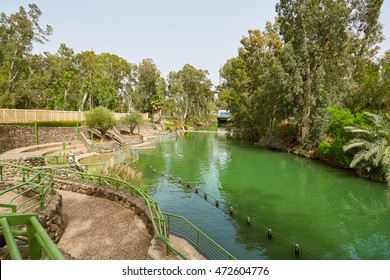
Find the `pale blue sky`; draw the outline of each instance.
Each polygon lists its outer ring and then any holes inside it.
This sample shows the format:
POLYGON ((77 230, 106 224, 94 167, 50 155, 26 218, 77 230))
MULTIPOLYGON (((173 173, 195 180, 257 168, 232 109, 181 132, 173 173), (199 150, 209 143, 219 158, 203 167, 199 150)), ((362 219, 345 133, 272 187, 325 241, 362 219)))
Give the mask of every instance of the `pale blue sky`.
MULTIPOLYGON (((198 0, 194 1, 174 0, 109 0, 84 1, 80 0, 54 1, 43 0, 0 0, 0 11, 10 14, 17 11, 19 6, 27 7, 27 3, 36 3, 43 13, 40 23, 43 25, 50 24, 54 30, 49 42, 42 46, 36 46, 35 52, 41 53, 46 50, 54 54, 62 42, 77 52, 92 50, 98 53, 107 52, 118 55, 133 63, 138 63, 144 58, 151 58, 165 78, 170 71, 178 71, 187 63, 201 69, 209 70, 209 77, 216 86, 219 81, 219 69, 228 59, 237 55, 237 51, 242 37, 247 35, 248 29, 263 29, 267 20, 274 22, 276 0, 265 1, 255 0, 198 0)), ((381 21, 384 25, 384 34, 387 39, 382 45, 381 55, 386 50, 390 49, 390 0, 385 0, 382 9, 381 21)))

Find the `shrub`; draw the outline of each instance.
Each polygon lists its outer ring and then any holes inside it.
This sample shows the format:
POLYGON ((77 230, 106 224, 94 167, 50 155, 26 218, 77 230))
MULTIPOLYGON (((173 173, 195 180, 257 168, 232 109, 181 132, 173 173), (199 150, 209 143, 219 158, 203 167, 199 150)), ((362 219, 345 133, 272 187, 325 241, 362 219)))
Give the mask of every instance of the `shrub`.
POLYGON ((327 136, 325 140, 320 143, 315 154, 315 157, 329 161, 335 164, 340 165, 346 167, 348 166, 353 157, 353 153, 344 151, 343 146, 353 137, 352 134, 344 129, 345 126, 367 126, 367 119, 363 113, 352 114, 350 110, 342 110, 334 108, 331 108, 327 110, 331 115, 331 121, 326 131, 327 136))
POLYGON ((138 126, 144 123, 143 115, 139 112, 131 112, 122 117, 121 122, 124 125, 128 126, 131 134, 134 134, 134 129, 138 126))
POLYGON ((101 134, 101 141, 105 140, 105 135, 108 130, 112 128, 116 123, 114 116, 112 112, 106 108, 102 107, 97 107, 92 110, 85 113, 86 125, 90 127, 91 128, 97 129, 101 134))

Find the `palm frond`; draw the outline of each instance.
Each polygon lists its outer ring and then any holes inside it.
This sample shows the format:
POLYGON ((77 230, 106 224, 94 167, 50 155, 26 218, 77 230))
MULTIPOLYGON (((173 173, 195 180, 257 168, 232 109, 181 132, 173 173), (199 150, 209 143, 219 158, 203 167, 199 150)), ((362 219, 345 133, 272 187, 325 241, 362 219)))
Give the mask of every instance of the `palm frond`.
POLYGON ((345 126, 344 129, 349 132, 356 134, 360 134, 373 135, 374 133, 373 131, 358 127, 349 126, 345 126))
POLYGON ((353 139, 343 146, 343 150, 346 151, 347 151, 353 148, 360 147, 358 148, 363 148, 367 145, 367 141, 363 139, 359 139, 355 138, 357 139, 353 139))
MULTIPOLYGON (((380 146, 374 145, 371 149, 367 150, 367 152, 365 154, 364 159, 368 161, 373 155, 378 155, 378 153, 380 150, 380 146)), ((373 164, 376 166, 377 166, 377 164, 373 164)))
POLYGON ((353 159, 350 164, 350 167, 353 168, 357 166, 363 159, 364 161, 364 159, 366 152, 367 151, 362 150, 355 154, 355 155, 353 159))

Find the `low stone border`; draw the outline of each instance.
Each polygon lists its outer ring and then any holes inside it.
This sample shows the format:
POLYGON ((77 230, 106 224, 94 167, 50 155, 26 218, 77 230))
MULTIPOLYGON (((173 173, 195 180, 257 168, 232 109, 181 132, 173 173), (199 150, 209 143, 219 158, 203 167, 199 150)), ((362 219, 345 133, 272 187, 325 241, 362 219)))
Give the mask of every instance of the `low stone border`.
MULTIPOLYGON (((0 156, 0 161, 5 162, 11 163, 12 164, 25 166, 30 168, 38 166, 43 166, 47 163, 45 163, 45 159, 40 157, 28 157, 18 154, 20 155, 10 156, 6 158, 1 158, 0 156)), ((10 170, 15 169, 14 167, 7 167, 6 170, 10 170)))
POLYGON ((65 228, 63 221, 62 214, 62 197, 59 193, 55 191, 55 194, 51 196, 49 203, 46 205, 45 210, 38 212, 38 218, 41 224, 54 242, 57 243, 59 242, 64 232, 65 228))

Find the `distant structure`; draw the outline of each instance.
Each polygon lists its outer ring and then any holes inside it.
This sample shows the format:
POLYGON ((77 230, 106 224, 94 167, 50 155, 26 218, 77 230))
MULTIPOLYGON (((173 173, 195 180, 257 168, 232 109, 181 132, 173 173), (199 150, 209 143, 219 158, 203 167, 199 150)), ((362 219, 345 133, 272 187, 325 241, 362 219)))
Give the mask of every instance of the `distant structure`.
POLYGON ((220 123, 226 123, 230 115, 230 114, 229 110, 218 110, 217 119, 219 124, 220 123))

